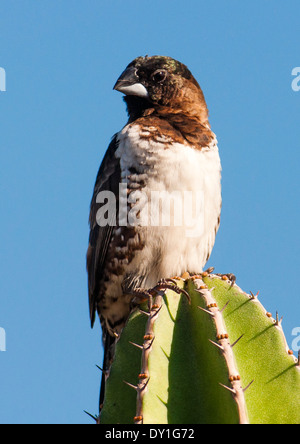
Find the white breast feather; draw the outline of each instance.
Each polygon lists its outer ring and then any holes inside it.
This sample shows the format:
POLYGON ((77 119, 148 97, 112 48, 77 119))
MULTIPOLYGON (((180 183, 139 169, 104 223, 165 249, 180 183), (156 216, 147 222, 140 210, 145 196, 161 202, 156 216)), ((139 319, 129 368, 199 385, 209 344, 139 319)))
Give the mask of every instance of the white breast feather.
MULTIPOLYGON (((161 142, 140 138, 140 126, 133 124, 129 124, 118 134, 119 146, 116 152, 116 157, 120 158, 122 181, 126 181, 126 177, 130 174, 129 167, 134 167, 137 171, 146 174, 147 178, 144 191, 148 198, 148 205, 143 205, 140 214, 140 226, 137 228, 145 242, 145 247, 136 253, 135 259, 130 263, 128 272, 136 273, 147 278, 144 284, 148 287, 154 286, 160 278, 181 275, 184 271, 201 272, 213 247, 215 239, 215 232, 220 214, 221 204, 221 166, 216 138, 214 138, 209 147, 200 150, 186 144, 174 143, 169 140, 162 138, 161 142), (156 221, 158 216, 154 211, 158 211, 159 205, 155 200, 158 193, 154 194, 154 202, 151 191, 161 192, 161 196, 168 195, 173 198, 175 211, 182 209, 183 192, 193 196, 193 202, 200 199, 197 218, 201 221, 197 235, 191 235, 191 227, 183 214, 181 226, 151 226, 149 222, 151 215, 156 221), (168 149, 166 149, 166 141, 168 141, 168 149)), ((176 216, 172 213, 171 218, 173 223, 176 216)), ((161 210, 169 209, 163 205, 161 210)))

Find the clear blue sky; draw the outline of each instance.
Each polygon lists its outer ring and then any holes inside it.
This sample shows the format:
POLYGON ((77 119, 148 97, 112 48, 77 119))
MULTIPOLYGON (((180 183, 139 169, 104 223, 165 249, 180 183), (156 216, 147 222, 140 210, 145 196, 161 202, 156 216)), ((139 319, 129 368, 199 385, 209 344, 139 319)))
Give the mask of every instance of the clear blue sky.
POLYGON ((96 173, 111 136, 125 124, 126 114, 121 94, 112 90, 115 81, 127 64, 138 55, 169 55, 187 64, 203 88, 209 106, 212 127, 218 138, 223 167, 223 204, 222 223, 209 265, 214 265, 218 272, 234 272, 237 276, 239 285, 246 291, 260 292, 261 299, 268 310, 284 316, 283 326, 288 342, 292 343, 292 328, 299 326, 299 233, 300 93, 292 91, 292 69, 300 65, 299 42, 299 1, 233 0, 202 1, 80 0, 0 0, 0 66, 6 70, 7 92, 0 92, 0 203, 1 209, 0 326, 7 331, 7 352, 0 352, 0 423, 89 423, 90 419, 83 413, 84 409, 96 414, 100 374, 94 365, 102 362, 100 327, 90 330, 88 312, 85 258, 88 236, 88 210, 96 173))

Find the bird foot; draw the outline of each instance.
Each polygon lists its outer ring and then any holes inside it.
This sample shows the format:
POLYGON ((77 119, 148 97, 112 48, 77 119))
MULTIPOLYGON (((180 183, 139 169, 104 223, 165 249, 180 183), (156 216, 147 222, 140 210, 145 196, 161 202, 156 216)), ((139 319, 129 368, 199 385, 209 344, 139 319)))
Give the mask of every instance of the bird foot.
POLYGON ((232 288, 235 284, 236 283, 236 279, 237 279, 235 275, 231 273, 227 273, 229 274, 215 274, 220 277, 221 277, 221 279, 225 281, 228 280, 230 283, 232 288))
POLYGON ((189 304, 191 301, 190 296, 184 289, 179 287, 174 279, 161 279, 157 284, 157 285, 150 289, 137 288, 133 291, 134 297, 133 302, 138 305, 148 301, 149 308, 151 308, 153 299, 159 292, 164 291, 168 289, 173 291, 178 294, 184 294, 188 300, 189 304))
POLYGON ((201 279, 204 277, 206 277, 213 273, 214 269, 214 267, 211 267, 207 269, 207 270, 200 273, 192 273, 186 272, 180 277, 183 279, 187 280, 191 279, 192 280, 201 279))

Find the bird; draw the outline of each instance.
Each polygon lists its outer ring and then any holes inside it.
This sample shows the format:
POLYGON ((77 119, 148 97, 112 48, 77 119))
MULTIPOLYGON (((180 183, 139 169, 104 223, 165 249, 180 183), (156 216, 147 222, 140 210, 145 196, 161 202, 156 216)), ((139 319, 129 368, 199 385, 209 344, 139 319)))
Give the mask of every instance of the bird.
POLYGON ((221 165, 217 139, 210 126, 207 106, 202 89, 186 65, 170 57, 157 55, 137 57, 126 67, 114 86, 114 90, 122 93, 127 107, 128 120, 124 127, 113 136, 102 162, 97 176, 90 207, 90 232, 87 256, 88 288, 91 326, 93 327, 97 312, 101 323, 104 349, 103 377, 101 386, 100 405, 103 401, 105 380, 112 362, 115 345, 134 306, 135 296, 142 289, 150 289, 165 279, 188 272, 192 275, 202 271, 211 254, 219 227, 222 203, 221 186, 221 165))

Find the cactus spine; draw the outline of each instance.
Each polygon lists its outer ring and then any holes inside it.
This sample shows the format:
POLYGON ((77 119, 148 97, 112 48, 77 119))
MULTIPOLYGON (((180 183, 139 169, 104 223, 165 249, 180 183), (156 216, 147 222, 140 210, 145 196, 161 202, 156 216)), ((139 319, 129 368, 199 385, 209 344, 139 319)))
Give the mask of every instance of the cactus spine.
POLYGON ((132 314, 117 344, 115 358, 107 382, 104 405, 100 417, 100 423, 107 424, 123 423, 168 424, 207 424, 220 423, 227 424, 250 423, 275 424, 300 422, 300 371, 299 362, 288 348, 278 316, 274 320, 254 295, 248 295, 235 285, 231 287, 225 279, 204 273, 196 278, 178 281, 178 285, 185 288, 191 299, 190 305, 185 296, 181 296, 170 290, 155 297, 149 310, 143 309, 132 314))

